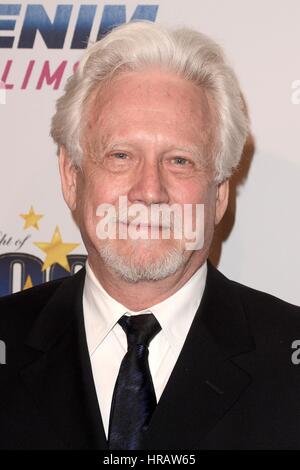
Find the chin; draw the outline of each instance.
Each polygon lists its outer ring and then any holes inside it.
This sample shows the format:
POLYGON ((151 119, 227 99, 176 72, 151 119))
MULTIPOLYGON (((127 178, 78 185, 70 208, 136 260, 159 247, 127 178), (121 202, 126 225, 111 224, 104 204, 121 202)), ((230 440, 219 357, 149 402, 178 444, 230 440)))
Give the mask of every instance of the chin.
POLYGON ((105 264, 118 275, 129 282, 148 281, 155 281, 163 279, 173 274, 185 265, 187 261, 186 255, 181 247, 176 244, 169 244, 162 249, 161 245, 156 248, 154 243, 147 240, 138 240, 132 243, 131 249, 126 249, 122 250, 115 246, 111 243, 107 243, 99 249, 100 256, 105 264))

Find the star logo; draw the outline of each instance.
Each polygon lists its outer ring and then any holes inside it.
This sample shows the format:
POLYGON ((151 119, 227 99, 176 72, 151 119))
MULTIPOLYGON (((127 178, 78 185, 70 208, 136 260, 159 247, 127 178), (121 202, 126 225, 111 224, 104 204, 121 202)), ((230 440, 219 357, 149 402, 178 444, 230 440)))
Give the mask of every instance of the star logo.
POLYGON ((61 236, 60 231, 58 225, 55 229, 51 242, 33 242, 37 247, 46 253, 46 258, 42 267, 42 271, 44 271, 49 267, 57 263, 70 273, 70 268, 68 260, 67 255, 77 247, 80 245, 77 243, 64 243, 61 236))
POLYGON ((30 275, 28 275, 26 279, 25 283, 23 287, 23 290, 29 289, 29 288, 33 287, 33 285, 32 280, 30 275))
POLYGON ((26 214, 20 214, 20 218, 21 217, 25 220, 24 227, 22 228, 27 229, 33 227, 38 230, 39 230, 38 221, 45 215, 40 214, 36 214, 33 208, 33 206, 32 205, 28 213, 26 214))

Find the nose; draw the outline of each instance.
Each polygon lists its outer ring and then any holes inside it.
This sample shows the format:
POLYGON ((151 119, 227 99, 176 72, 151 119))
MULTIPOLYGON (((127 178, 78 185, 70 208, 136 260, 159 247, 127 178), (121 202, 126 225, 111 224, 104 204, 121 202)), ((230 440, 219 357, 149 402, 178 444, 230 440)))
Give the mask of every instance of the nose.
POLYGON ((135 180, 128 194, 128 200, 132 203, 142 203, 146 205, 156 204, 169 203, 169 197, 163 176, 161 167, 159 161, 145 161, 142 167, 136 175, 135 180))

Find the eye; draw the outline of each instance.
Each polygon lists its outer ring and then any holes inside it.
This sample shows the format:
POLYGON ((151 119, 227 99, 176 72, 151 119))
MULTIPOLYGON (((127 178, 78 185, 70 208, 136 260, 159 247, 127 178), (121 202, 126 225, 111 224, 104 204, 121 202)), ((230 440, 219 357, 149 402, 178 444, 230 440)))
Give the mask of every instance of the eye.
POLYGON ((126 153, 128 152, 119 151, 115 151, 115 152, 107 154, 104 160, 104 165, 109 171, 116 172, 128 171, 132 169, 133 165, 135 164, 135 160, 130 152, 126 153))
POLYGON ((182 157, 175 157, 174 159, 175 163, 179 166, 184 166, 188 164, 189 162, 186 158, 182 157))
POLYGON ((118 152, 113 154, 112 153, 112 157, 115 157, 117 159, 124 160, 128 155, 126 153, 118 152))

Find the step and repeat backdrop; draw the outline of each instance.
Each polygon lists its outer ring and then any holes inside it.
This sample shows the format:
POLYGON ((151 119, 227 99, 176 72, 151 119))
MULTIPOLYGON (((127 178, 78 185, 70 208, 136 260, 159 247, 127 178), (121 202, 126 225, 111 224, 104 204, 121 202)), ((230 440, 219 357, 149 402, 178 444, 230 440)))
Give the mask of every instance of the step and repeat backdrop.
POLYGON ((300 305, 300 14, 300 0, 226 0, 96 1, 32 0, 22 1, 0 2, 0 113, 1 159, 0 182, 0 296, 6 295, 58 277, 72 274, 85 263, 86 253, 78 231, 64 202, 61 194, 55 146, 49 136, 50 120, 55 108, 55 101, 61 95, 66 79, 73 71, 88 42, 94 42, 113 26, 132 20, 144 19, 172 26, 188 26, 208 34, 223 46, 239 78, 250 115, 252 134, 244 154, 240 170, 232 180, 230 202, 226 217, 217 229, 210 260, 226 275, 238 281, 300 305))

